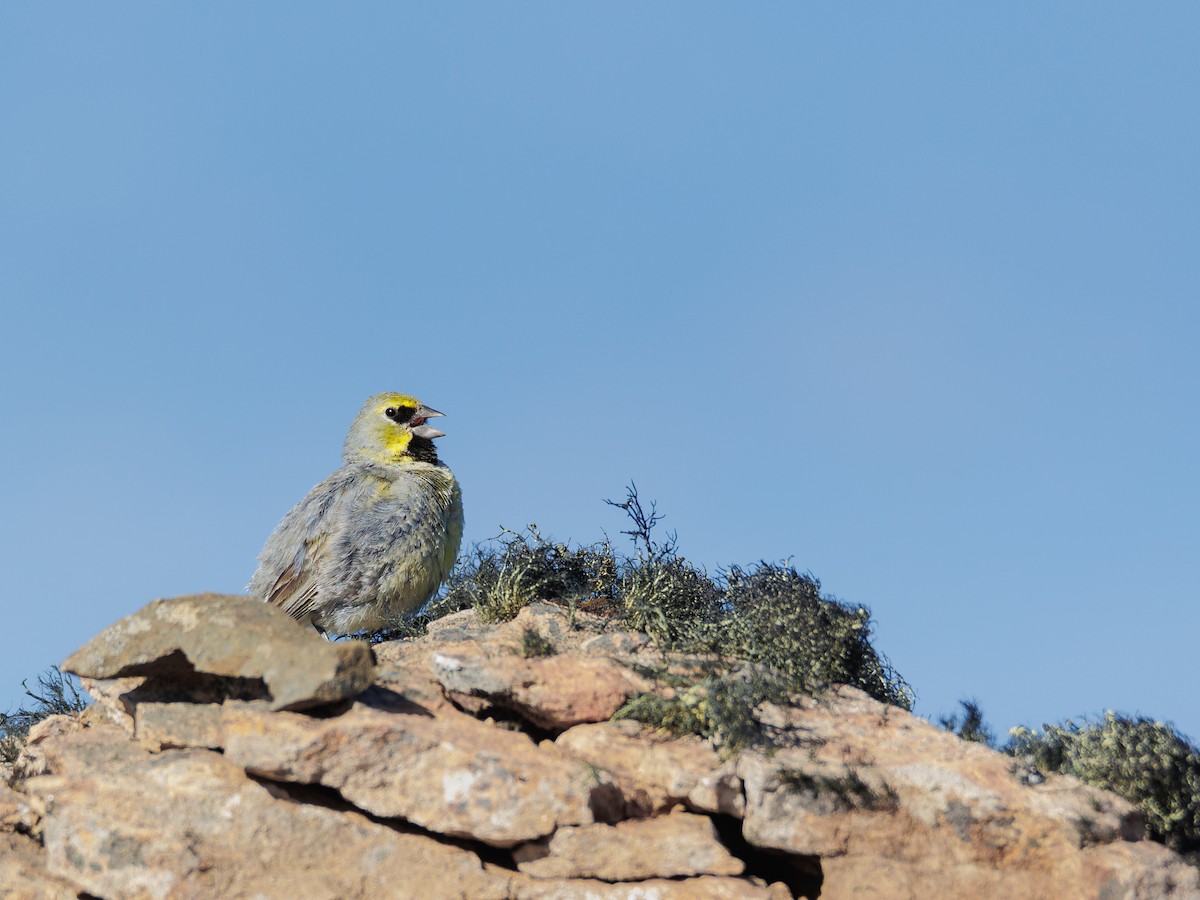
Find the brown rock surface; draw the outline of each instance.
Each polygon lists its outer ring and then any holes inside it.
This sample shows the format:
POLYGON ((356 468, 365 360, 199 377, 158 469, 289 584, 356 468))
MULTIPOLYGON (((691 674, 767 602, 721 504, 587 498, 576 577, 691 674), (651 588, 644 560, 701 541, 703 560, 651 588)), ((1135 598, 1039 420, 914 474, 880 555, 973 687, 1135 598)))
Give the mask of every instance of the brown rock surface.
POLYGON ((93 680, 152 675, 155 689, 146 699, 180 699, 219 700, 231 695, 239 699, 266 698, 274 709, 298 709, 329 703, 358 694, 372 683, 374 665, 370 648, 361 641, 328 642, 311 629, 300 626, 278 608, 240 596, 205 594, 156 600, 101 632, 62 664, 64 670, 93 680))
POLYGON ((841 688, 834 696, 819 702, 810 700, 793 713, 801 727, 792 731, 797 745, 770 754, 746 753, 737 764, 746 790, 745 837, 756 846, 827 859, 860 856, 927 868, 976 866, 985 871, 1007 869, 1049 876, 1085 846, 1142 837, 1141 814, 1127 801, 1060 776, 1048 779, 1044 785, 1027 786, 1014 776, 1014 760, 979 744, 968 742, 907 713, 886 708, 852 688, 841 688))
POLYGON ((984 746, 959 739, 921 719, 882 706, 854 689, 843 688, 825 701, 807 700, 789 714, 797 745, 771 754, 744 753, 737 766, 746 788, 745 838, 758 847, 820 857, 824 878, 822 897, 1018 896, 1028 898, 1143 896, 1125 893, 1128 885, 1154 885, 1148 896, 1200 896, 1198 873, 1172 854, 1129 855, 1123 848, 1145 846, 1141 813, 1125 800, 1059 775, 1031 787, 1014 776, 1015 761, 984 746))
POLYGON ((45 773, 48 769, 47 751, 53 753, 57 739, 82 730, 84 726, 79 719, 63 715, 53 715, 34 725, 30 730, 20 754, 14 765, 13 777, 10 782, 22 780, 45 773))
POLYGON ((594 616, 536 604, 509 623, 489 626, 469 611, 435 622, 424 639, 379 645, 373 687, 343 666, 354 654, 292 626, 233 641, 231 624, 270 608, 237 597, 161 602, 118 624, 70 659, 73 669, 88 672, 97 704, 78 718, 55 716, 35 726, 0 795, 0 886, 16 897, 495 897, 528 898, 855 897, 1185 898, 1200 900, 1200 872, 1164 847, 1144 839, 1141 815, 1127 802, 1063 776, 1028 785, 1011 759, 846 688, 754 711, 772 735, 773 745, 723 755, 701 737, 668 735, 630 721, 598 721, 634 690, 665 690, 637 674, 668 664, 686 672, 687 664, 594 616), (316 703, 303 712, 278 708, 316 703))
POLYGON ((35 819, 30 809, 28 800, 24 795, 13 790, 4 784, 0 782, 0 833, 18 830, 27 830, 33 827, 35 819))
POLYGON ((599 769, 612 773, 633 808, 644 814, 660 811, 681 802, 692 810, 741 816, 745 807, 742 783, 732 762, 722 760, 710 743, 694 736, 673 737, 648 730, 633 721, 615 721, 572 728, 557 738, 556 743, 565 750, 583 759, 599 769))
POLYGON ((653 687, 647 680, 610 658, 607 652, 581 652, 582 646, 596 639, 595 630, 603 627, 603 621, 578 613, 574 629, 563 609, 541 603, 523 609, 514 621, 490 626, 483 624, 474 611, 464 611, 431 623, 428 636, 423 642, 380 646, 380 681, 404 684, 406 695, 414 673, 422 680, 431 679, 447 698, 466 710, 479 711, 494 708, 514 712, 522 719, 542 729, 561 730, 581 723, 606 721, 634 694, 653 687), (538 636, 549 650, 549 655, 526 657, 525 642, 529 633, 538 636))
POLYGON ((654 818, 629 820, 612 825, 599 824, 560 828, 549 838, 517 848, 514 858, 521 872, 540 878, 593 878, 605 881, 631 881, 662 877, 709 875, 741 875, 746 865, 731 855, 718 838, 712 822, 707 816, 678 812, 654 818))
POLYGON ((603 659, 562 656, 528 659, 512 656, 488 656, 474 644, 454 652, 431 653, 430 661, 440 684, 448 691, 486 699, 496 705, 516 712, 525 719, 542 728, 561 729, 583 723, 607 721, 634 694, 651 686, 627 669, 603 659))
POLYGON ((222 745, 222 730, 225 712, 238 701, 231 701, 226 704, 144 702, 137 705, 135 713, 135 736, 142 745, 153 750, 176 748, 192 748, 219 749, 222 745))
POLYGON ((391 699, 386 692, 372 692, 341 715, 317 720, 301 714, 270 713, 244 708, 227 710, 221 736, 225 755, 254 774, 275 780, 329 786, 360 808, 379 816, 402 818, 439 833, 505 847, 552 833, 558 826, 593 822, 592 804, 603 791, 598 776, 584 764, 548 743, 540 746, 520 732, 500 730, 459 712, 433 717, 422 707, 391 699))
POLYGON ((51 875, 46 867, 46 858, 42 847, 33 839, 20 834, 0 833, 0 896, 7 898, 25 898, 41 900, 77 900, 78 888, 68 881, 51 875))
POLYGON ((504 880, 485 872, 477 855, 415 833, 406 833, 374 823, 358 813, 285 799, 250 779, 240 767, 218 754, 198 749, 153 755, 131 744, 119 731, 96 728, 66 736, 52 752, 53 774, 31 779, 25 789, 45 807, 43 826, 48 869, 99 897, 150 898, 183 896, 230 897, 423 897, 431 884, 453 884, 460 896, 499 897, 505 894, 504 880))
POLYGON ((510 896, 516 900, 787 900, 794 895, 782 884, 768 886, 746 879, 707 876, 676 879, 650 879, 642 881, 617 883, 588 879, 541 879, 515 875, 510 882, 510 896))

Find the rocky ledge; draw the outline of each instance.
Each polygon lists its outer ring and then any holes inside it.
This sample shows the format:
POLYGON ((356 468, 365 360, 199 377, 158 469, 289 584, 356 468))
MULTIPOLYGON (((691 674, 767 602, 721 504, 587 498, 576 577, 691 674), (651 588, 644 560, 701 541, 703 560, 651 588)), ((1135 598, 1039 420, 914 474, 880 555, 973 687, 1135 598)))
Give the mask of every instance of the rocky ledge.
POLYGON ((63 665, 80 676, 97 702, 77 718, 53 717, 36 726, 0 793, 0 885, 13 897, 646 898, 703 897, 980 897, 1065 898, 1200 897, 1200 871, 1145 836, 1141 815, 1130 803, 1065 776, 1040 776, 1007 757, 847 687, 755 710, 772 741, 732 752, 693 735, 678 736, 612 716, 636 694, 673 690, 656 676, 678 662, 637 633, 613 630, 606 620, 548 605, 529 606, 512 622, 489 626, 470 610, 432 623, 425 638, 376 645, 324 641, 275 610, 242 598, 201 595, 157 602, 103 632, 63 665))

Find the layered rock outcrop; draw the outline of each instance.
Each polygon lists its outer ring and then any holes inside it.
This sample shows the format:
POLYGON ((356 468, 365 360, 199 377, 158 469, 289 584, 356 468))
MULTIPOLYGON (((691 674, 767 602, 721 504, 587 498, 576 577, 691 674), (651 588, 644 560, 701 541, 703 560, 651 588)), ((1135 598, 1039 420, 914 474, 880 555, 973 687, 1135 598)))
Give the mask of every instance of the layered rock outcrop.
POLYGON ((159 601, 101 634, 67 661, 97 701, 78 718, 54 717, 36 726, 0 798, 0 881, 6 896, 134 898, 200 897, 475 898, 871 897, 1200 898, 1200 872, 1145 836, 1140 813, 1126 801, 1063 776, 1034 777, 1010 758, 955 736, 848 687, 755 711, 772 735, 771 745, 723 752, 698 736, 675 736, 612 715, 639 692, 671 692, 651 674, 673 662, 641 635, 613 629, 605 620, 543 604, 526 608, 513 622, 489 626, 469 611, 435 622, 424 639, 376 645, 324 641, 270 608, 241 598, 201 596, 159 601))

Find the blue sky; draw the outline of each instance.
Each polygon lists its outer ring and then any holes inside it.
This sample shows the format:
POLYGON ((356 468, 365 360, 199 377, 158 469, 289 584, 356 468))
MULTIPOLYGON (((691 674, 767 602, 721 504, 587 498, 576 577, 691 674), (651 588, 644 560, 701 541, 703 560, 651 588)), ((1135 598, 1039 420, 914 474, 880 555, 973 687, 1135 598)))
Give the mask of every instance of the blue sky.
POLYGON ((440 450, 464 483, 468 541, 533 522, 555 537, 589 542, 624 526, 603 502, 631 480, 664 511, 685 555, 709 567, 783 558, 819 576, 828 592, 874 610, 877 645, 918 690, 917 713, 936 716, 975 696, 998 731, 1114 709, 1166 719, 1200 738, 1195 682, 1200 547, 1200 363, 1199 8, 1192 4, 710 4, 211 3, 7 4, 0 11, 0 283, 6 513, 0 520, 6 633, 0 658, 0 709, 20 698, 20 685, 108 624, 160 595, 243 589, 263 541, 287 508, 337 465, 344 432, 363 399, 383 389, 410 392, 447 413, 440 450))

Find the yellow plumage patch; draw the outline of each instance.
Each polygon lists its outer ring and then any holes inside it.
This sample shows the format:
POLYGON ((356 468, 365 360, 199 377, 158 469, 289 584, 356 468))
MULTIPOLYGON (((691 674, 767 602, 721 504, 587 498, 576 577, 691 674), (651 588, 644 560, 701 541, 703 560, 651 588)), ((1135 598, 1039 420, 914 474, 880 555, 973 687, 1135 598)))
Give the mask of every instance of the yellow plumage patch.
POLYGON ((383 427, 381 438, 385 458, 392 460, 405 453, 413 437, 409 430, 396 427, 383 427))

